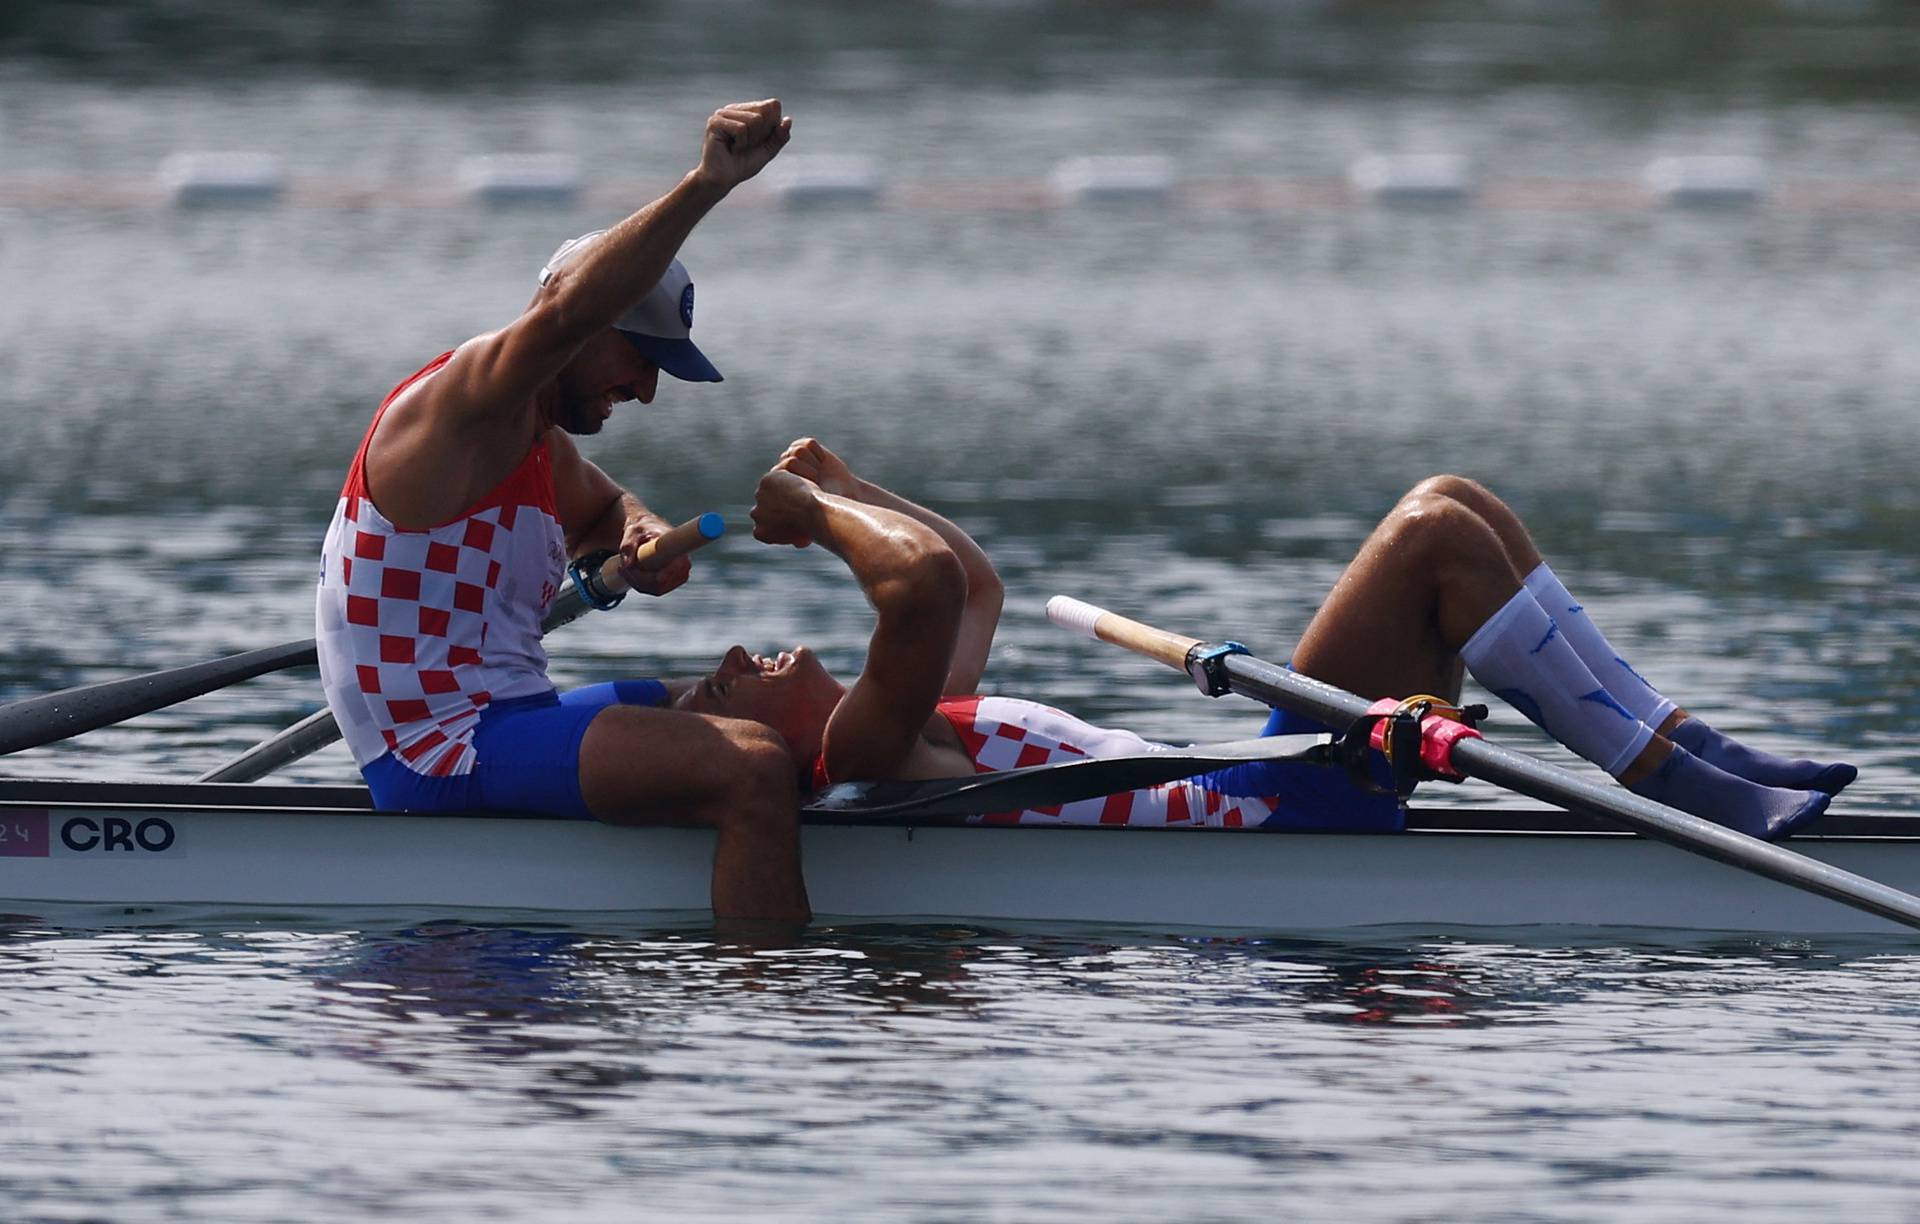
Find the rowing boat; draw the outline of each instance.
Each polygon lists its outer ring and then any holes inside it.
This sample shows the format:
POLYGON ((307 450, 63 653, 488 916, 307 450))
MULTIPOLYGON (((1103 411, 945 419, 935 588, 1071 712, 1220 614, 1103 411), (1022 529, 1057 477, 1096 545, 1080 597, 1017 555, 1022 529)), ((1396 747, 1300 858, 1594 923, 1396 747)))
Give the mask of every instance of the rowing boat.
MULTIPOLYGON (((1181 636, 1063 596, 1048 603, 1051 620, 1183 670, 1210 697, 1234 692, 1348 731, 1339 736, 1280 737, 1045 764, 945 780, 842 783, 813 796, 802 811, 805 869, 818 913, 853 918, 949 917, 1300 930, 1388 925, 1619 925, 1804 934, 1920 928, 1920 817, 1828 817, 1785 849, 1486 743, 1468 723, 1433 712, 1431 697, 1375 703, 1253 657, 1242 646, 1181 636), (1058 827, 996 824, 976 814, 1033 809, 1135 789, 1254 759, 1356 763, 1355 752, 1385 756, 1403 795, 1422 778, 1474 776, 1566 810, 1508 811, 1415 810, 1404 834, 1347 834, 1229 828, 1058 827)), ((637 829, 511 813, 419 814, 374 811, 364 787, 251 785, 251 780, 326 743, 338 733, 323 710, 192 783, 0 780, 0 902, 501 908, 517 910, 684 912, 707 906, 713 834, 693 829, 637 829)), ((50 743, 258 675, 313 662, 308 640, 19 701, 0 708, 0 754, 50 743)), ((717 518, 704 516, 660 537, 684 553, 719 535, 717 518)), ((581 584, 578 608, 609 606, 581 584)))
MULTIPOLYGON (((1260 932, 1396 926, 1624 926, 1805 934, 1882 932, 1902 929, 1886 919, 1695 856, 1566 811, 1414 809, 1405 834, 1326 834, 1244 829, 1010 827, 814 811, 807 814, 802 850, 815 909, 824 918, 1054 920, 1260 932)), ((375 811, 359 786, 71 781, 0 778, 0 904, 74 903, 489 909, 662 914, 706 910, 713 835, 702 830, 618 828, 589 822, 497 814, 423 815, 375 811)), ((1920 889, 1920 817, 1834 815, 1787 843, 1800 854, 1910 890, 1920 889)))

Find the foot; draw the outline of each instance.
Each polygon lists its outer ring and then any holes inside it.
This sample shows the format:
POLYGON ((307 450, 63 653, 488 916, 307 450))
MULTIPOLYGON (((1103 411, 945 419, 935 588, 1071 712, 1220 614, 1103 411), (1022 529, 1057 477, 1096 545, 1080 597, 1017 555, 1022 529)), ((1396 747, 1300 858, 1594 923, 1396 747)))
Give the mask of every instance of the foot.
POLYGON ((1827 810, 1831 795, 1813 790, 1767 786, 1739 777, 1703 760, 1677 744, 1669 757, 1653 774, 1629 787, 1634 793, 1765 841, 1777 840, 1814 821, 1827 810))
POLYGON ((1698 718, 1687 717, 1665 734, 1674 743, 1719 769, 1764 786, 1837 794, 1857 777, 1857 767, 1846 763, 1826 763, 1804 759, 1789 759, 1749 747, 1713 728, 1698 718))

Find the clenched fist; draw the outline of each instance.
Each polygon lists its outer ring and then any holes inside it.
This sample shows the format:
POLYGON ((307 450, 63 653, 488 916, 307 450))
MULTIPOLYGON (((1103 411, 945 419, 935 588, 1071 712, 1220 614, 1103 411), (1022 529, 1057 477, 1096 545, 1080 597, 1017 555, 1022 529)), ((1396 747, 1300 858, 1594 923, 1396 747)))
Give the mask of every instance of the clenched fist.
POLYGON ((727 191, 754 176, 772 160, 790 139, 792 120, 782 115, 779 99, 729 104, 716 111, 707 122, 698 174, 714 186, 727 191))
POLYGON ((848 466, 840 457, 814 438, 807 437, 796 440, 788 446, 774 466, 774 470, 790 472, 815 484, 828 493, 850 498, 858 498, 858 481, 848 466))
POLYGON ((754 523, 753 538, 767 544, 789 544, 799 549, 811 545, 818 512, 819 489, 814 484, 788 471, 774 469, 763 476, 757 487, 751 517, 754 523))

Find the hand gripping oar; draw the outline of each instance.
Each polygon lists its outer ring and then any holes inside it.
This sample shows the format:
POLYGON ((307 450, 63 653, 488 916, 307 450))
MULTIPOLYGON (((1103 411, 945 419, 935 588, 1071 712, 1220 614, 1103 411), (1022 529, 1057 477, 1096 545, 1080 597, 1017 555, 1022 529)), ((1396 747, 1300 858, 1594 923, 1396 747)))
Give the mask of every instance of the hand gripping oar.
MULTIPOLYGON (((341 734, 330 710, 323 708, 230 761, 193 779, 197 782, 251 782, 283 766, 331 745, 341 734)), ((557 597, 542 624, 543 635, 575 620, 590 610, 612 608, 631 589, 621 574, 625 558, 617 553, 608 556, 596 570, 573 570, 573 583, 557 597)), ((711 512, 686 520, 642 545, 636 552, 636 567, 654 571, 721 537, 726 530, 723 517, 711 512)))
MULTIPOLYGON (((1461 738, 1444 745, 1422 744, 1421 758, 1543 801, 1612 820, 1647 836, 1734 867, 1807 891, 1920 930, 1920 898, 1619 789, 1591 782, 1562 769, 1480 738, 1461 738)), ((1375 705, 1353 694, 1264 661, 1235 648, 1217 646, 1162 630, 1063 595, 1048 601, 1047 616, 1057 624, 1134 651, 1188 673, 1210 695, 1232 691, 1335 727, 1349 726, 1368 716, 1375 705)), ((1428 741, 1436 738, 1429 726, 1446 721, 1429 717, 1421 727, 1428 741)))
POLYGON ((166 707, 264 674, 315 663, 315 642, 309 638, 187 666, 72 688, 0 706, 0 755, 48 744, 166 707))
POLYGON ((928 781, 864 781, 830 785, 808 798, 801 809, 806 816, 861 820, 911 816, 915 820, 962 817, 1051 806, 1126 792, 1250 762, 1305 760, 1331 737, 1321 733, 1233 741, 1107 758, 1090 758, 928 781))
MULTIPOLYGON (((605 558, 597 570, 575 569, 572 573, 574 582, 557 597, 542 624, 542 633, 549 633, 592 610, 606 610, 617 604, 631 588, 620 574, 625 562, 621 554, 615 553, 605 558)), ((658 570, 674 560, 720 538, 726 529, 721 514, 710 512, 679 524, 642 545, 636 552, 635 568, 647 571, 658 570)))

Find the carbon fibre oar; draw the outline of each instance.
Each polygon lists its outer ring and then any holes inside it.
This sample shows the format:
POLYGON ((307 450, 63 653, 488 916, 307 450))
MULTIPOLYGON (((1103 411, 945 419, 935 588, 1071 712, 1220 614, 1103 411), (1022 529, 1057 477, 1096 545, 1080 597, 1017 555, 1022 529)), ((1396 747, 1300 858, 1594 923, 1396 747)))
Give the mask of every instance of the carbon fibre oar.
MULTIPOLYGON (((251 782, 283 766, 325 748, 340 738, 340 730, 329 709, 322 708, 235 758, 193 779, 197 782, 251 782)), ((557 597, 542 625, 543 635, 574 621, 592 609, 613 606, 630 588, 621 576, 622 558, 617 554, 605 560, 597 571, 581 575, 557 597)), ((637 552, 637 565, 643 569, 657 569, 723 536, 726 528, 723 517, 711 511, 683 522, 643 545, 637 552)))
POLYGON ((1089 758, 965 776, 921 781, 864 781, 831 785, 814 794, 802 805, 803 814, 851 817, 961 817, 1050 806, 1122 793, 1249 762, 1302 760, 1331 737, 1322 733, 1225 742, 1108 758, 1089 758))
POLYGON ((91 685, 84 685, 0 706, 0 754, 16 752, 54 742, 164 708, 257 676, 316 663, 315 642, 309 638, 190 665, 91 685))
MULTIPOLYGON (((1616 787, 1601 785, 1482 738, 1466 738, 1451 744, 1450 765, 1460 772, 1555 805, 1612 820, 1642 834, 1714 860, 1920 930, 1920 898, 1872 880, 1654 802, 1616 787)), ((1347 726, 1368 715, 1373 704, 1351 693, 1246 654, 1166 631, 1066 596, 1055 596, 1046 607, 1053 622, 1139 653, 1188 674, 1210 694, 1209 676, 1218 675, 1227 689, 1332 726, 1347 726)))

